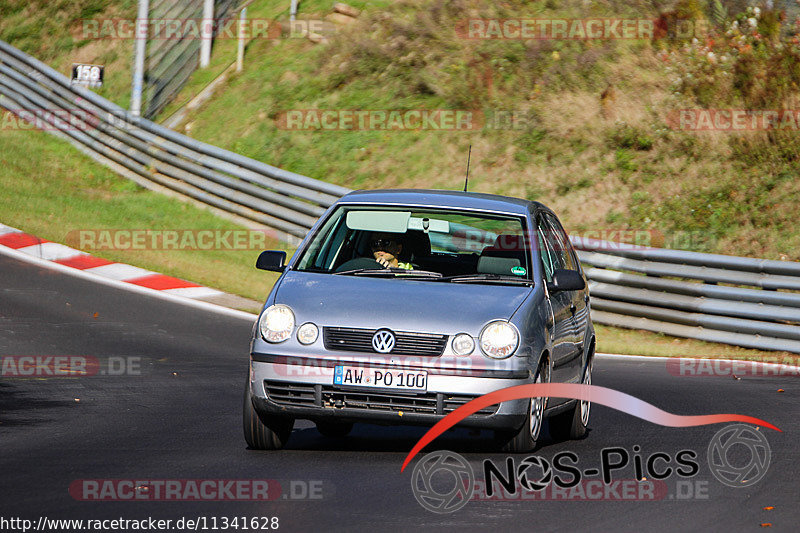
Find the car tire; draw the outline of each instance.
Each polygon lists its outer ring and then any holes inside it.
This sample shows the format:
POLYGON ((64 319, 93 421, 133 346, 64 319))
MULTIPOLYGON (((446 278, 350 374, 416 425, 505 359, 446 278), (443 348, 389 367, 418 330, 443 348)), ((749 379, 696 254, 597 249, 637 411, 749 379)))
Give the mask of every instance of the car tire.
POLYGON ((318 421, 316 424, 317 429, 323 436, 333 438, 342 438, 347 436, 353 429, 353 423, 348 422, 328 421, 318 421))
POLYGON ((253 405, 248 381, 245 386, 243 406, 243 427, 245 440, 251 449, 262 450, 275 450, 282 449, 286 444, 291 434, 294 424, 294 419, 290 418, 273 416, 259 416, 253 405))
MULTIPOLYGON (((547 398, 537 397, 539 398, 531 398, 528 404, 528 415, 525 422, 519 430, 510 432, 499 431, 495 434, 503 452, 512 453, 528 453, 534 451, 540 441, 541 431, 544 421, 544 413, 547 403, 547 398)), ((549 383, 550 379, 548 363, 545 359, 540 365, 534 378, 534 383, 549 383)))
MULTIPOLYGON (((572 408, 549 419, 549 429, 551 437, 556 440, 560 441, 581 439, 586 437, 591 403, 588 401, 577 400, 572 408)), ((590 360, 585 367, 581 384, 591 385, 592 361, 590 360)))

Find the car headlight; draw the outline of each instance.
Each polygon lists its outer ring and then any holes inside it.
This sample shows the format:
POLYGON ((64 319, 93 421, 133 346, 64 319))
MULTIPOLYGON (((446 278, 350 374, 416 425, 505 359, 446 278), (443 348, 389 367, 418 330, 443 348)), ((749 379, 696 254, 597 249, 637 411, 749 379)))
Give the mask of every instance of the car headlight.
POLYGON ((260 319, 259 324, 259 328, 262 336, 265 341, 275 343, 283 342, 290 337, 295 325, 295 319, 292 310, 286 305, 277 304, 272 306, 265 310, 260 319))
POLYGON ((458 355, 468 355, 472 353, 474 349, 475 345, 473 338, 470 335, 463 333, 457 335, 453 338, 452 345, 453 351, 458 355))
POLYGON ((495 321, 487 325, 482 331, 479 339, 480 343, 480 347, 484 354, 490 357, 498 359, 506 358, 513 354, 518 345, 519 337, 515 327, 504 321, 495 321))
POLYGON ((310 322, 301 325, 298 329, 297 334, 297 338, 300 343, 304 345, 308 345, 313 343, 317 340, 319 331, 317 326, 310 322))

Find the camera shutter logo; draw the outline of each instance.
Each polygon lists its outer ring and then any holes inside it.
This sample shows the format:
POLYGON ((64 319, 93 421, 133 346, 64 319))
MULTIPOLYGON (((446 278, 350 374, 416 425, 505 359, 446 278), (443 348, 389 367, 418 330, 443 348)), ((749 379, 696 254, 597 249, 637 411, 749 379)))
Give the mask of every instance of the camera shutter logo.
MULTIPOLYGON (((463 457, 456 453, 444 450, 432 452, 424 456, 414 467, 411 478, 412 491, 416 499, 422 506, 430 511, 442 514, 454 512, 462 508, 469 501, 473 494, 475 477, 472 467, 463 457), (438 491, 444 483, 437 483, 434 488, 434 476, 443 472, 449 474, 447 482, 448 487, 442 492, 438 491)), ((438 476, 440 482, 442 476, 438 476)))
POLYGON ((551 483, 553 476, 552 467, 548 461, 538 456, 532 456, 523 460, 519 465, 517 469, 517 476, 521 486, 529 491, 540 491, 545 489, 551 483), (533 480, 528 477, 528 472, 532 466, 541 470, 542 474, 538 480, 533 480))
POLYGON ((395 336, 390 330, 386 329, 376 331, 372 338, 372 345, 375 351, 379 353, 390 353, 395 346, 395 336))
POLYGON ((768 441, 764 435, 750 426, 743 424, 737 424, 728 426, 717 432, 711 440, 708 450, 708 463, 712 473, 721 483, 733 487, 745 487, 753 485, 760 481, 766 474, 771 460, 771 451, 768 441), (747 458, 747 464, 740 466, 731 463, 730 456, 736 454, 737 450, 744 453, 747 458))

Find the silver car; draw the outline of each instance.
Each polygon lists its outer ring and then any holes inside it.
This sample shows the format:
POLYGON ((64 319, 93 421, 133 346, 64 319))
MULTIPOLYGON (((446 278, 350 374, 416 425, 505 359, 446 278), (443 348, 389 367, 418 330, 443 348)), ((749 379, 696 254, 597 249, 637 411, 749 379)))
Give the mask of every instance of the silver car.
MULTIPOLYGON (((555 214, 541 203, 487 194, 425 190, 356 191, 341 198, 319 219, 287 264, 285 251, 265 251, 258 257, 257 268, 281 272, 254 327, 249 375, 244 396, 244 435, 250 448, 279 450, 289 439, 296 419, 311 419, 324 436, 345 437, 356 423, 432 425, 460 406, 481 395, 514 385, 545 382, 590 383, 595 341, 584 274, 568 238, 555 214)), ((555 398, 535 398, 503 402, 483 409, 464 419, 460 426, 493 430, 499 447, 510 452, 529 452, 536 447, 545 417, 555 439, 584 437, 589 417, 589 403, 555 398)))

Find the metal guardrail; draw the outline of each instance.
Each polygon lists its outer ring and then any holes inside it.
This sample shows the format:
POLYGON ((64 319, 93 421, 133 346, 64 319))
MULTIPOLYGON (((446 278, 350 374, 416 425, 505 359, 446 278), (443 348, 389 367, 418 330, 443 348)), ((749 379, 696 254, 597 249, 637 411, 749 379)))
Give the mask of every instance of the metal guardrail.
MULTIPOLYGON (((323 211, 350 189, 296 174, 190 138, 148 120, 130 115, 127 111, 81 87, 71 87, 69 79, 40 62, 0 40, 0 105, 18 113, 22 109, 53 125, 53 132, 111 168, 141 183, 160 186, 222 210, 297 237, 303 237, 323 211), (80 127, 69 127, 47 113, 55 109, 67 111, 80 127)), ((587 272, 592 299, 592 318, 599 323, 766 350, 779 350, 800 353, 800 293, 788 292, 800 290, 800 263, 765 260, 642 247, 599 241, 572 239, 587 272)))
POLYGON ((348 189, 287 171, 190 138, 143 118, 132 116, 125 110, 83 87, 72 86, 69 79, 46 65, 0 40, 0 105, 16 112, 27 111, 51 127, 53 132, 65 138, 100 161, 135 176, 138 181, 158 185, 235 215, 298 237, 303 237, 317 218, 348 189), (68 114, 68 121, 52 115, 55 109, 68 114))
POLYGON ((581 262, 585 265, 591 295, 592 317, 597 322, 610 325, 648 330, 678 336, 765 350, 778 350, 800 353, 800 293, 788 292, 800 290, 800 263, 768 260, 645 247, 602 241, 573 238, 581 262))

